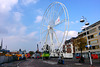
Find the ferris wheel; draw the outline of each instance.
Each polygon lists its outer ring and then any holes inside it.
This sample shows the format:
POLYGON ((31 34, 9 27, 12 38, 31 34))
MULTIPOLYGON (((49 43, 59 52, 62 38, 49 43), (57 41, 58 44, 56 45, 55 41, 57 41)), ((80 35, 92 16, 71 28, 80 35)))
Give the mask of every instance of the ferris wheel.
POLYGON ((50 47, 50 52, 54 52, 52 51, 56 49, 61 49, 61 48, 64 43, 66 38, 67 38, 69 25, 69 17, 67 9, 64 4, 63 4, 59 2, 54 2, 50 4, 44 13, 42 20, 41 27, 41 41, 42 45, 47 45, 47 43, 50 47))

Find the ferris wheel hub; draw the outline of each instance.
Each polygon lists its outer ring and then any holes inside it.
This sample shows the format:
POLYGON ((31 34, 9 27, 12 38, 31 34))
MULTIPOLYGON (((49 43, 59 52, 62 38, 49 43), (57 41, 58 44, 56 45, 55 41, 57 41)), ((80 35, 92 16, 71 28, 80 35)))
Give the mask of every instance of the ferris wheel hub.
POLYGON ((52 29, 52 28, 49 24, 47 28, 48 28, 48 30, 52 29))

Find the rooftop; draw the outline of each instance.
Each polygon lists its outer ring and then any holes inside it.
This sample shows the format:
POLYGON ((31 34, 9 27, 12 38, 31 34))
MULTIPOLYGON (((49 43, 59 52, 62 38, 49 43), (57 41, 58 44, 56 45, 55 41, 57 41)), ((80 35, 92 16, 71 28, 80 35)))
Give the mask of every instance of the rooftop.
POLYGON ((81 30, 83 31, 79 32, 78 33, 78 34, 83 33, 81 32, 85 32, 84 31, 96 26, 96 25, 100 24, 100 21, 97 22, 81 30))

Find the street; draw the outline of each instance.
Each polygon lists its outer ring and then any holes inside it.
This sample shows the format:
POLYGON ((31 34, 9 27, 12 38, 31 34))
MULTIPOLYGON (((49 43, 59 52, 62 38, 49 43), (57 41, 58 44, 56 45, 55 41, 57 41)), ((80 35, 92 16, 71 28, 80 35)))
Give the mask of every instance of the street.
MULTIPOLYGON (((57 64, 57 59, 44 60, 40 59, 26 59, 28 60, 17 61, 9 63, 2 64, 0 67, 90 67, 89 63, 87 63, 89 61, 86 61, 86 63, 82 63, 78 63, 78 59, 74 60, 76 59, 65 59, 65 64, 57 64)), ((95 63, 94 66, 96 67, 100 67, 100 64, 99 63, 95 63)))

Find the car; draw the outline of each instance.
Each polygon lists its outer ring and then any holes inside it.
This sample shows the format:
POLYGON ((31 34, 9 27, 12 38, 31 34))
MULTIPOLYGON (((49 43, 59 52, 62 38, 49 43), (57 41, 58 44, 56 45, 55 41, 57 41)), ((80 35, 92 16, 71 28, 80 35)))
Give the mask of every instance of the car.
POLYGON ((82 58, 80 56, 76 56, 76 59, 82 58))
POLYGON ((78 52, 76 55, 76 59, 82 58, 81 57, 81 56, 78 52))
POLYGON ((98 59, 98 55, 96 54, 91 54, 92 59, 98 59))
POLYGON ((36 53, 35 56, 36 59, 40 59, 41 58, 39 53, 36 53))

